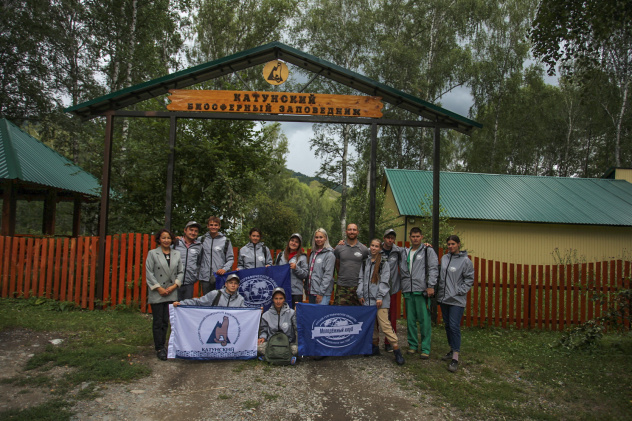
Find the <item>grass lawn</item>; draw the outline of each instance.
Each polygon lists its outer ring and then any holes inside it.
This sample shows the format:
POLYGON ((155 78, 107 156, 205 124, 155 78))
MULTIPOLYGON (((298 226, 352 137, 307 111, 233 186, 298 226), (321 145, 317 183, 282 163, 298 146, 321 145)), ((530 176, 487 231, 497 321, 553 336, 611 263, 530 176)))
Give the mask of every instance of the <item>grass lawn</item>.
POLYGON ((0 419, 67 419, 71 415, 66 409, 70 400, 94 397, 95 383, 101 381, 126 381, 150 375, 150 369, 144 365, 135 363, 133 358, 140 352, 146 352, 152 342, 151 319, 137 312, 116 310, 98 311, 74 310, 71 304, 33 298, 30 299, 0 299, 0 331, 17 328, 24 328, 36 331, 54 332, 66 338, 60 346, 47 345, 44 352, 35 354, 27 363, 25 375, 2 380, 17 387, 40 386, 53 391, 58 397, 45 404, 22 411, 10 411, 0 412, 0 419), (70 367, 60 379, 49 376, 48 372, 55 366, 70 367), (71 393, 76 386, 84 384, 76 393, 71 393), (44 413, 51 418, 41 417, 44 413))
POLYGON ((560 337, 560 332, 517 330, 506 330, 494 328, 463 328, 459 371, 453 373, 447 372, 447 363, 439 360, 449 349, 443 327, 434 328, 431 361, 422 361, 417 358, 408 358, 406 366, 414 376, 414 385, 409 385, 439 396, 438 402, 457 408, 469 417, 481 419, 615 419, 632 419, 632 334, 609 334, 604 337, 597 348, 591 351, 570 351, 554 346, 560 337))

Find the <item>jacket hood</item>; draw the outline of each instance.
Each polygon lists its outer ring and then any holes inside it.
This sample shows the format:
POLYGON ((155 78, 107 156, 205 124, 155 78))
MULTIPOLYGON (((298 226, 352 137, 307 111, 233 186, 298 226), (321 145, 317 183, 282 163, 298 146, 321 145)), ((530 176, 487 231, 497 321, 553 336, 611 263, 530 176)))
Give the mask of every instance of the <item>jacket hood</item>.
MULTIPOLYGON (((251 249, 254 249, 254 245, 255 246, 252 242, 248 242, 245 247, 247 247, 251 249)), ((261 241, 257 243, 257 246, 265 246, 264 242, 261 241)))
POLYGON ((468 254, 466 250, 462 250, 457 254, 453 254, 453 257, 466 258, 467 258, 468 254))

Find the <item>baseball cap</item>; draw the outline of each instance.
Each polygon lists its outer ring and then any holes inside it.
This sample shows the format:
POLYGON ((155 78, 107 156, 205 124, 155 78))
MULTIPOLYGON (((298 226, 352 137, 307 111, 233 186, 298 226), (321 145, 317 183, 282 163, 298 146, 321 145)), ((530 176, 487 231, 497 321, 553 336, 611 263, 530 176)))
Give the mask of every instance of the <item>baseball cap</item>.
POLYGON ((190 221, 185 225, 185 229, 190 227, 193 226, 197 227, 200 231, 202 228, 202 226, 198 223, 194 221, 190 221))
POLYGON ((302 245, 303 242, 302 237, 299 233, 295 233, 290 236, 290 239, 294 237, 297 237, 300 241, 302 245))
POLYGON ((229 275, 228 275, 225 282, 227 283, 228 281, 233 280, 238 281, 236 282, 240 283, 240 279, 238 275, 234 273, 229 275))
POLYGON ((280 287, 278 287, 274 289, 272 293, 272 297, 274 297, 274 296, 277 292, 283 294, 284 298, 286 298, 286 294, 284 289, 280 287))
POLYGON ((394 229, 390 228, 391 229, 387 229, 384 233, 383 237, 385 237, 390 234, 392 234, 396 236, 396 233, 394 229))

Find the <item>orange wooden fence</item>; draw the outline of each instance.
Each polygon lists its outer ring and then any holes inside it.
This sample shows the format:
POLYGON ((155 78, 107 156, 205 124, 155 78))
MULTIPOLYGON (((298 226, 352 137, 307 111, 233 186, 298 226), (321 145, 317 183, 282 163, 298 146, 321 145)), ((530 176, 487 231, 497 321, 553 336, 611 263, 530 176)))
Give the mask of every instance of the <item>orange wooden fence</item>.
MULTIPOLYGON (((491 326, 559 330, 602 315, 609 303, 610 294, 619 288, 630 288, 631 261, 616 260, 566 265, 528 265, 499 262, 474 257, 475 279, 474 286, 468 294, 468 305, 465 312, 463 324, 467 326, 491 326), (604 301, 592 300, 596 294, 603 295, 604 301)), ((95 282, 98 242, 98 237, 60 238, 0 237, 0 291, 2 297, 44 297, 62 301, 72 301, 83 308, 93 309, 101 305, 113 307, 120 305, 138 307, 143 312, 147 311, 144 261, 148 251, 156 246, 153 236, 147 234, 131 233, 106 237, 106 262, 103 301, 95 300, 95 282)), ((401 299, 399 295, 394 305, 398 306, 401 299)), ((200 296, 196 284, 195 296, 200 296)), ((235 258, 239 251, 235 248, 235 258)))

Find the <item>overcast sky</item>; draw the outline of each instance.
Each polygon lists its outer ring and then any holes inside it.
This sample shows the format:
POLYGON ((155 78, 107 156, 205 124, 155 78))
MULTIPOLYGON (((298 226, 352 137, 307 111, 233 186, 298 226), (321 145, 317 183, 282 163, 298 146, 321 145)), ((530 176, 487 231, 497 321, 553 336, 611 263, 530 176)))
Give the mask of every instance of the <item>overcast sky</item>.
MULTIPOLYGON (((289 147, 289 152, 287 158, 287 167, 292 170, 309 176, 313 176, 317 173, 321 161, 315 155, 309 148, 309 140, 312 135, 312 123, 282 123, 283 130, 288 139, 289 147)), ((444 96, 441 107, 466 117, 472 104, 472 100, 467 87, 459 87, 444 96)))

